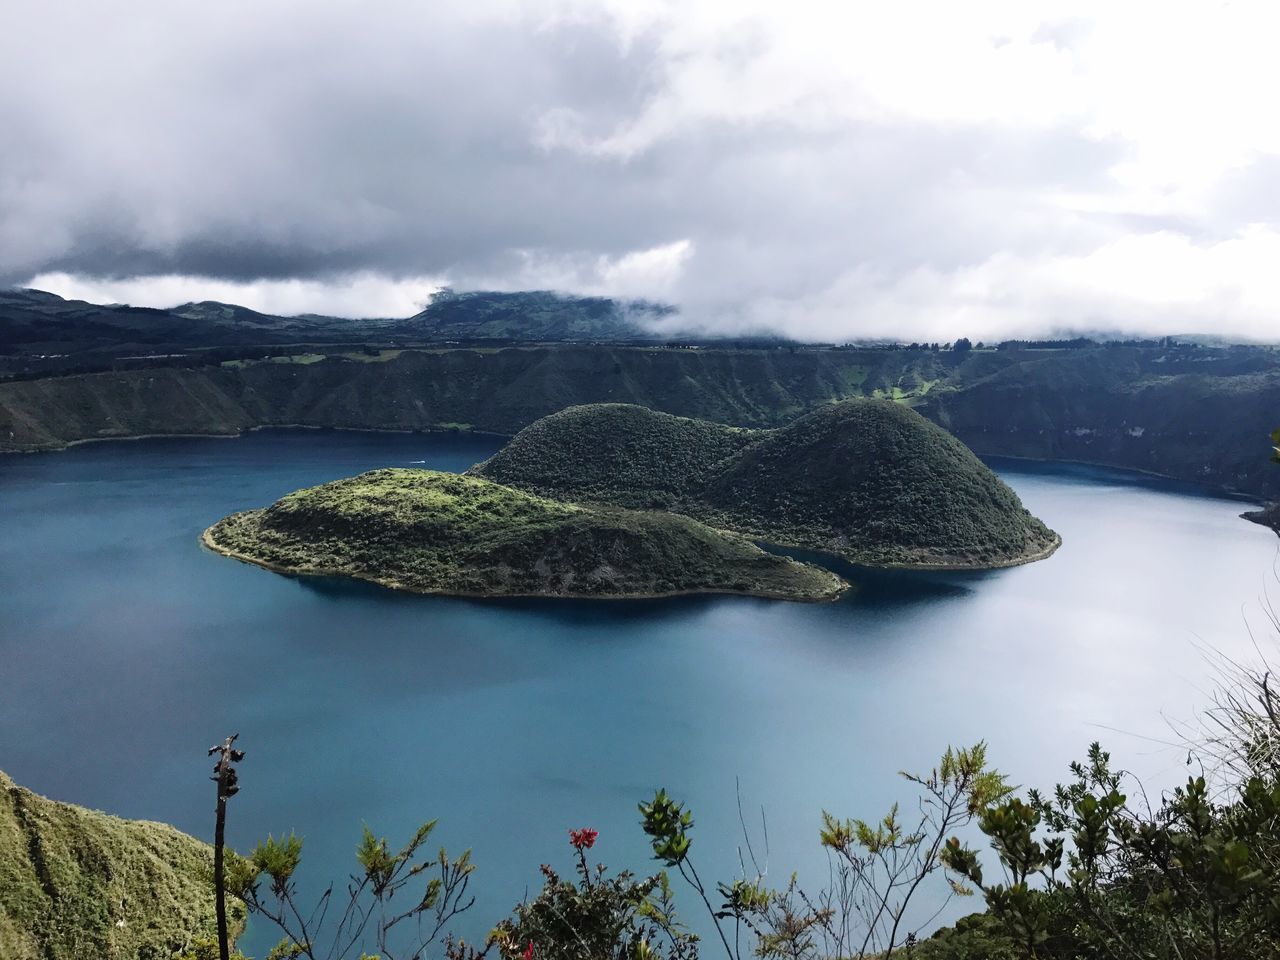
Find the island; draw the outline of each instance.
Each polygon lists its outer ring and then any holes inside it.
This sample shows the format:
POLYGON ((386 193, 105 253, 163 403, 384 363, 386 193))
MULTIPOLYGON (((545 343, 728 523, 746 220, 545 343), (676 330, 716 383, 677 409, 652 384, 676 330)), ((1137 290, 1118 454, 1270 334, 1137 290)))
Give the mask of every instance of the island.
POLYGON ((1060 545, 1060 537, 1024 507, 1016 493, 959 440, 905 405, 888 400, 853 399, 827 405, 775 430, 748 430, 670 415, 626 403, 575 406, 533 423, 470 473, 539 495, 577 503, 664 509, 772 545, 823 552, 863 566, 985 570, 1022 564, 1047 557, 1060 545))
POLYGON ((643 598, 702 593, 740 594, 786 600, 820 601, 836 599, 849 585, 824 568, 764 551, 740 534, 714 529, 690 517, 661 511, 562 503, 483 478, 427 470, 387 468, 291 493, 267 508, 233 514, 205 530, 203 543, 222 554, 287 574, 349 577, 415 593, 481 597, 643 598))

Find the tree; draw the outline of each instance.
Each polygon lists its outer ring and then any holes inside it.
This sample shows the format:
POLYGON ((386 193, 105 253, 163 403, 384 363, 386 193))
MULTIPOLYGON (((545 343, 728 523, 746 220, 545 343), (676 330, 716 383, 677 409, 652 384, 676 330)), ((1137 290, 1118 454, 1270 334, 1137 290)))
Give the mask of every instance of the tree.
POLYGON ((952 838, 943 856, 947 866, 982 891, 989 910, 1024 957, 1209 958, 1216 960, 1274 957, 1280 927, 1280 785, 1253 776, 1218 803, 1211 799, 1204 775, 1195 776, 1161 800, 1155 810, 1133 805, 1121 790, 1126 775, 1112 771, 1109 755, 1096 743, 1090 747, 1087 762, 1072 764, 1073 781, 1057 787, 1051 799, 1030 790, 1027 800, 1010 798, 980 816, 979 829, 989 838, 1004 877, 998 883, 987 880, 976 852, 952 838))
POLYGON ((967 353, 974 347, 968 337, 961 337, 955 341, 952 350, 957 353, 967 353))

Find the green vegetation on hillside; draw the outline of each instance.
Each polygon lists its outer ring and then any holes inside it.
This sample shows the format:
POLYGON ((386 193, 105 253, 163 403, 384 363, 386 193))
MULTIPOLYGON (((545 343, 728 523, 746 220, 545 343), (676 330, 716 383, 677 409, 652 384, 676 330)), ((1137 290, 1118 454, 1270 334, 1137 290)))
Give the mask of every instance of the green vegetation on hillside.
POLYGON ((871 400, 852 400, 820 409, 746 447, 708 483, 700 499, 709 507, 705 519, 768 540, 835 553, 857 562, 917 565, 999 566, 1042 557, 1058 545, 1058 537, 1024 508, 1016 494, 957 439, 901 404, 871 400))
MULTIPOLYGON (((677 415, 750 428, 779 427, 814 409, 851 397, 894 394, 949 431, 980 455, 1078 461, 1131 469, 1274 498, 1280 497, 1280 477, 1255 439, 1271 431, 1280 400, 1280 354, 1257 349, 1162 350, 1124 347, 1069 350, 973 350, 966 353, 899 350, 623 347, 609 345, 404 349, 399 354, 378 353, 379 363, 363 362, 349 346, 333 349, 323 361, 305 364, 253 360, 222 367, 239 354, 157 360, 161 367, 0 383, 0 451, 51 450, 81 440, 158 434, 235 434, 258 426, 301 425, 363 429, 430 430, 446 423, 470 423, 476 430, 508 435, 571 405, 626 402, 677 415)), ((51 342, 38 349, 61 354, 62 347, 51 342)))
POLYGON ((693 520, 665 513, 582 507, 543 499, 484 479, 423 470, 383 469, 293 493, 267 508, 232 515, 205 531, 206 544, 230 555, 284 572, 349 576, 417 592, 486 596, 636 597, 697 592, 739 593, 796 600, 824 600, 836 597, 846 585, 838 577, 818 567, 767 554, 743 538, 713 530, 693 520))
MULTIPOLYGON (((211 879, 211 850, 207 845, 164 824, 124 820, 76 806, 54 802, 22 788, 0 772, 0 957, 10 960, 166 960, 174 953, 214 934, 214 909, 211 879)), ((236 929, 243 925, 244 912, 242 907, 233 913, 236 929)))
POLYGON ((778 430, 749 432, 618 405, 577 407, 535 423, 473 472, 496 481, 562 499, 625 505, 661 505, 716 526, 783 546, 820 550, 859 563, 878 565, 996 567, 1040 558, 1056 547, 1059 538, 1024 508, 1016 495, 959 441, 906 407, 886 401, 850 400, 817 410, 778 430))
POLYGON ((727 459, 761 437, 763 432, 670 415, 629 404, 602 404, 571 407, 539 420, 523 430, 490 460, 470 472, 565 500, 606 503, 635 508, 668 507, 698 493, 727 459))

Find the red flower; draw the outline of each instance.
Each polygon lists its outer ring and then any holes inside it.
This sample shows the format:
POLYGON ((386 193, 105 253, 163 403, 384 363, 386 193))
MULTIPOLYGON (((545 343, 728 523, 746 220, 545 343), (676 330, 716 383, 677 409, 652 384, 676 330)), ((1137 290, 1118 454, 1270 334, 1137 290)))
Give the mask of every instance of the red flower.
POLYGON ((523 954, 523 960, 533 960, 533 942, 529 941, 528 945, 523 954))
POLYGON ((586 828, 575 830, 570 830, 570 843, 574 848, 579 850, 590 849, 593 845, 599 834, 597 830, 586 828))

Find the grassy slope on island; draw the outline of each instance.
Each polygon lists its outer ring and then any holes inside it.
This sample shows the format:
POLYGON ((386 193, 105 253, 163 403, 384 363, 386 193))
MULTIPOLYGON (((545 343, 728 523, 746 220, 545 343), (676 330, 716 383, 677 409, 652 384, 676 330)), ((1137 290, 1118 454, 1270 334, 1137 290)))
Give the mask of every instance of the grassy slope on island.
POLYGON ((607 503, 626 503, 668 495, 665 506, 711 524, 778 544, 822 550, 860 563, 929 566, 998 567, 1043 556, 1058 543, 1056 535, 1025 510, 1015 493, 958 440, 903 405, 881 400, 852 400, 824 407, 778 430, 749 432, 613 405, 578 408, 538 421, 476 470, 482 475, 549 496, 607 503))
POLYGON ((845 587, 843 581, 823 569, 765 553, 744 538, 711 529, 688 518, 664 513, 582 507, 548 500, 480 478, 424 470, 384 469, 292 493, 268 508, 232 515, 208 529, 205 542, 225 553, 285 572, 351 576, 417 592, 461 595, 627 597, 699 592, 737 593, 802 600, 832 599, 845 587))
POLYGON ((637 508, 668 507, 692 495, 711 478, 716 467, 761 436, 761 432, 662 413, 630 404, 596 404, 571 407, 542 419, 522 431, 495 456, 471 471, 500 483, 510 482, 536 493, 576 501, 597 502, 637 508))
MULTIPOLYGON (((106 960, 168 960, 176 950, 215 933, 212 888, 212 852, 207 845, 165 824, 124 820, 76 806, 51 801, 22 788, 0 772, 0 957, 22 960, 79 960, 90 957, 106 960)), ((243 908, 231 908, 237 929, 243 925, 243 908)))

